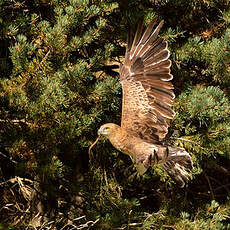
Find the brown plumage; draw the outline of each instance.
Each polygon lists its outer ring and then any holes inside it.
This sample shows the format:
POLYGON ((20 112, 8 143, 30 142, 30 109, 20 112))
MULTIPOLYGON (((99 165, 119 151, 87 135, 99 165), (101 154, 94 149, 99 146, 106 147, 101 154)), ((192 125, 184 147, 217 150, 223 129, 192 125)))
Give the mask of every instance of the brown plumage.
POLYGON ((128 35, 128 40, 127 44, 124 64, 120 66, 120 78, 123 92, 122 107, 122 115, 121 126, 111 123, 102 125, 98 131, 98 135, 103 135, 108 138, 115 148, 126 154, 130 155, 133 160, 137 165, 138 172, 142 174, 150 167, 157 163, 163 164, 163 166, 171 177, 182 186, 188 181, 189 175, 186 170, 192 168, 192 163, 190 155, 184 149, 165 146, 160 144, 162 139, 167 135, 169 124, 167 120, 174 118, 174 112, 171 108, 175 96, 173 92, 173 86, 170 81, 173 77, 170 72, 171 61, 169 59, 169 52, 167 42, 157 36, 163 24, 162 20, 154 30, 155 21, 153 20, 142 35, 142 22, 139 23, 133 42, 132 43, 131 34, 128 35))

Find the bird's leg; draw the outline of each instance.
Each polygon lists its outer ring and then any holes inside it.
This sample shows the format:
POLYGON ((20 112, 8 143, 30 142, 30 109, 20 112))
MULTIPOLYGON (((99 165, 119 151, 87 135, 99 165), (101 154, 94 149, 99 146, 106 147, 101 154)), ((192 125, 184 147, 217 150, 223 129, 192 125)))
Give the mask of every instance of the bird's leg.
POLYGON ((132 174, 128 177, 127 181, 129 182, 133 182, 136 177, 138 177, 138 172, 136 172, 132 174))
POLYGON ((134 163, 131 164, 131 165, 127 167, 124 171, 124 175, 127 176, 128 176, 130 169, 132 169, 134 167, 134 163))
POLYGON ((158 154, 157 153, 155 149, 154 148, 153 153, 150 153, 147 158, 143 161, 143 164, 146 168, 154 166, 156 164, 158 164, 159 160, 158 154))
MULTIPOLYGON (((142 180, 143 176, 144 173, 141 173, 141 174, 137 171, 135 172, 129 176, 127 180, 129 181, 127 182, 131 182, 135 180, 135 179, 138 180, 142 180)), ((145 167, 145 172, 147 170, 145 167)))
POLYGON ((127 176, 128 176, 128 174, 131 168, 132 169, 133 168, 135 164, 135 160, 130 156, 131 160, 132 160, 132 164, 125 169, 124 171, 124 175, 127 176))
POLYGON ((146 166, 141 162, 140 162, 136 164, 136 167, 138 174, 142 175, 146 172, 148 167, 144 167, 146 166))
POLYGON ((132 163, 133 161, 132 165, 130 165, 127 169, 126 167, 125 171, 124 175, 125 173, 127 177, 127 175, 128 171, 135 166, 137 170, 137 171, 133 173, 128 177, 128 181, 131 182, 136 178, 137 179, 141 179, 141 176, 145 173, 147 169, 143 164, 144 163, 140 161, 138 162, 131 157, 132 163))

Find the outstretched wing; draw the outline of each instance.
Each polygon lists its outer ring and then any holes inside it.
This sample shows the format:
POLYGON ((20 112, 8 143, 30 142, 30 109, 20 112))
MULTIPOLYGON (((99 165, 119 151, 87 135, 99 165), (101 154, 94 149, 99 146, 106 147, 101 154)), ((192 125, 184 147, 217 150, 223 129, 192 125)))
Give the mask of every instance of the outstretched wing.
POLYGON ((172 90, 173 86, 171 82, 169 82, 173 77, 170 73, 171 62, 169 59, 169 52, 167 46, 167 42, 157 36, 163 24, 162 20, 154 31, 153 29, 155 22, 154 20, 147 28, 142 36, 142 21, 138 26, 133 42, 131 40, 131 35, 128 36, 128 43, 126 49, 125 62, 120 68, 120 78, 123 92, 122 111, 122 116, 121 127, 123 128, 133 135, 141 138, 148 142, 152 142, 157 139, 164 138, 168 131, 168 125, 167 118, 171 120, 174 116, 174 112, 171 108, 175 96, 172 90))

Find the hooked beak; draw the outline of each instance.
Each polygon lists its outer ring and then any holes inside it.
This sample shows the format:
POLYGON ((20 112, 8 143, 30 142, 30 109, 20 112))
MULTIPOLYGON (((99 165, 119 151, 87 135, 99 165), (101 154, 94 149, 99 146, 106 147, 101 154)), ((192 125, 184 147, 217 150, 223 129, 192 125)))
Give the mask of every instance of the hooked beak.
POLYGON ((99 137, 102 133, 102 128, 99 128, 98 133, 97 131, 98 135, 99 137))

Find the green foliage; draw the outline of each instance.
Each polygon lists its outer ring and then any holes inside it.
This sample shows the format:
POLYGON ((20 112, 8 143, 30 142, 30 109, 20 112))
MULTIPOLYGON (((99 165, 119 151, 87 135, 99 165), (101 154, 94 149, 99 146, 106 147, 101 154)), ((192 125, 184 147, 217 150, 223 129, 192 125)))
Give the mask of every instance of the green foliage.
POLYGON ((90 187, 84 189, 85 193, 87 190, 88 194, 89 200, 87 200, 87 213, 93 217, 99 218, 98 228, 103 229, 110 229, 116 227, 122 226, 127 224, 127 220, 133 220, 136 216, 132 214, 133 210, 137 208, 140 204, 136 198, 130 199, 126 199, 122 198, 122 189, 114 178, 107 178, 106 171, 98 170, 94 170, 92 178, 93 180, 90 187), (97 191, 95 196, 89 196, 97 187, 97 191))
POLYGON ((229 214, 230 116, 229 32, 230 14, 228 1, 200 1, 194 0, 160 1, 123 1, 53 0, 19 1, 0 0, 0 73, 0 194, 0 229, 166 229, 229 229, 229 214), (160 35, 169 42, 176 97, 174 105, 176 116, 172 122, 170 130, 173 134, 169 143, 184 147, 192 154, 195 168, 192 173, 192 180, 186 188, 180 189, 174 185, 160 166, 150 170, 142 177, 132 176, 136 169, 126 169, 131 163, 127 156, 120 154, 106 141, 99 142, 93 150, 93 165, 88 164, 88 149, 95 139, 100 125, 106 122, 120 123, 121 111, 121 88, 118 75, 119 65, 123 60, 127 30, 130 26, 134 31, 139 18, 144 17, 146 26, 155 16, 166 21, 160 35))
POLYGON ((152 228, 161 229, 166 229, 171 228, 185 230, 203 229, 206 230, 212 229, 213 230, 218 230, 225 229, 230 226, 223 223, 227 220, 227 216, 229 212, 228 208, 224 207, 220 207, 218 203, 214 201, 210 202, 212 203, 206 205, 204 208, 197 211, 196 215, 191 217, 189 213, 185 212, 181 212, 176 218, 169 215, 166 211, 162 211, 153 215, 149 215, 145 220, 143 226, 139 229, 154 229, 152 228))
POLYGON ((175 122, 175 126, 180 132, 180 136, 182 135, 190 141, 194 141, 194 145, 189 144, 185 144, 193 153, 209 155, 217 153, 222 154, 229 158, 229 153, 230 121, 229 117, 230 111, 229 100, 225 95, 223 91, 216 87, 211 86, 207 87, 203 87, 199 85, 193 88, 189 88, 179 96, 175 104, 176 112, 177 110, 178 115, 174 122, 175 122))
POLYGON ((210 81, 214 80, 219 82, 225 85, 229 85, 230 80, 229 76, 229 58, 230 60, 229 53, 229 30, 228 28, 221 38, 212 38, 211 40, 205 41, 200 37, 190 38, 187 43, 178 50, 177 54, 178 60, 179 58, 182 65, 192 65, 191 68, 191 72, 192 76, 196 77, 198 69, 200 64, 204 65, 204 67, 201 71, 202 77, 206 81, 210 81))

